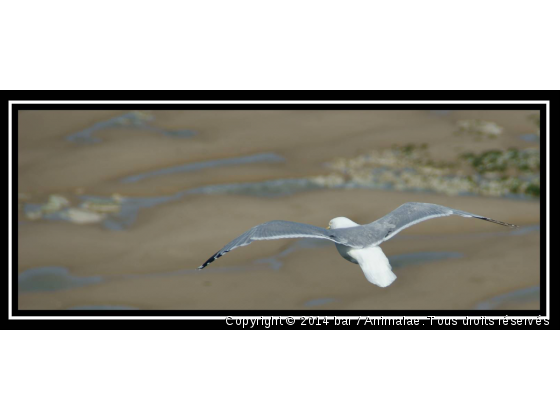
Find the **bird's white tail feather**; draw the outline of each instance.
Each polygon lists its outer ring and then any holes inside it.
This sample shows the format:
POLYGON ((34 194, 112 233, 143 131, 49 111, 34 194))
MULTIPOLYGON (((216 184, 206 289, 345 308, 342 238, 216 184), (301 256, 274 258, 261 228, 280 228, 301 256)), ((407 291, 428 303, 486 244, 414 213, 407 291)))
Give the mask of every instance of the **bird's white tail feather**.
POLYGON ((360 249, 354 249, 349 253, 356 259, 368 281, 380 287, 388 287, 397 277, 392 271, 390 263, 379 246, 360 249))

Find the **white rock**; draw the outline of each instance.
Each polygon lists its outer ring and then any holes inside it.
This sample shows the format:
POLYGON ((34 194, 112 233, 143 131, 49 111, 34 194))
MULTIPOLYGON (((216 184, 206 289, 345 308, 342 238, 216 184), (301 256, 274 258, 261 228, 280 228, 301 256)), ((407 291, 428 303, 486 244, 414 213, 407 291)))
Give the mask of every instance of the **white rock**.
POLYGON ((69 220, 74 223, 80 224, 97 223, 101 221, 106 217, 104 214, 100 214, 87 210, 75 208, 71 208, 67 210, 67 215, 69 220))

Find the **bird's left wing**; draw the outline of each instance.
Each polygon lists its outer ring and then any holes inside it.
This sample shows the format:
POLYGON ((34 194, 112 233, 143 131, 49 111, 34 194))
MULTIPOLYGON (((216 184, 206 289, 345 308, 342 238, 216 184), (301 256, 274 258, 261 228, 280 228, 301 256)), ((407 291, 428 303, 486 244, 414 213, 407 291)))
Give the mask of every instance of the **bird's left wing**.
POLYGON ((247 231, 229 243, 211 257, 203 264, 197 268, 202 269, 212 262, 226 253, 236 248, 248 245, 252 242, 258 240, 269 240, 289 238, 313 238, 331 240, 329 241, 338 242, 335 235, 330 231, 326 229, 307 224, 287 221, 276 220, 267 222, 256 226, 247 231))

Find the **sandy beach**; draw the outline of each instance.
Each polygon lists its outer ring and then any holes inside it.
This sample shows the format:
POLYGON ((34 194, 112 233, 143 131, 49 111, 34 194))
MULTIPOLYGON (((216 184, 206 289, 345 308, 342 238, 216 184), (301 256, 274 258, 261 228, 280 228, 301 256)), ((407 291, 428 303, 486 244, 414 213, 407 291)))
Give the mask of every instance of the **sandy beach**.
MULTIPOLYGON (((20 111, 18 149, 18 235, 19 309, 121 308, 132 309, 538 309, 540 222, 539 196, 503 194, 455 194, 444 189, 407 191, 393 188, 357 187, 349 174, 339 175, 328 163, 414 144, 430 153, 430 162, 456 162, 459 156, 497 150, 538 150, 539 142, 525 140, 536 131, 529 111, 153 111, 20 111), (332 218, 343 215, 361 224, 369 223, 408 201, 436 203, 522 226, 517 231, 482 221, 456 217, 436 219, 412 226, 381 246, 399 278, 388 288, 380 288, 368 283, 359 267, 341 258, 332 243, 309 240, 262 241, 231 252, 200 272, 195 269, 225 244, 254 225, 275 219, 296 221, 326 227, 332 218), (479 133, 464 121, 490 121, 502 131, 487 124, 479 133), (346 184, 330 185, 327 180, 344 177, 346 184)), ((514 176, 506 168, 496 182, 514 176)))

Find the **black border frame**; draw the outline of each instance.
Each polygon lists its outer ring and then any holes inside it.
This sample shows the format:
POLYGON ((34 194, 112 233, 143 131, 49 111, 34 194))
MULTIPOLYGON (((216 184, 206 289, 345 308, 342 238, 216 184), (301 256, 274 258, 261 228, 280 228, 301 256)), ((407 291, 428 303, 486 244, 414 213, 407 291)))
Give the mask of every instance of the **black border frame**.
MULTIPOLYGON (((474 102, 467 104, 355 104, 312 104, 294 103, 290 100, 280 104, 232 104, 225 101, 272 100, 270 99, 203 99, 191 92, 182 94, 186 99, 141 99, 145 100, 195 100, 199 101, 222 100, 226 102, 221 104, 116 104, 104 99, 90 99, 99 103, 91 104, 48 104, 39 102, 49 100, 44 96, 54 96, 62 100, 83 100, 83 96, 91 96, 92 92, 70 93, 50 92, 40 95, 18 92, 19 100, 38 101, 34 104, 12 104, 12 140, 13 162, 17 162, 18 111, 29 110, 184 110, 192 109, 201 110, 295 110, 299 109, 328 110, 519 110, 531 110, 540 111, 541 137, 541 145, 546 145, 547 139, 546 125, 547 121, 547 106, 543 104, 490 104, 478 99, 464 99, 474 102), (42 99, 34 99, 42 95, 42 99)), ((41 320, 26 320, 25 317, 51 316, 72 317, 134 317, 153 316, 157 317, 178 316, 250 316, 254 317, 285 316, 310 316, 314 317, 333 316, 339 317, 350 316, 419 316, 471 317, 500 316, 545 316, 547 311, 546 292, 546 234, 541 236, 541 269, 540 310, 518 310, 514 311, 492 310, 386 310, 378 311, 356 310, 337 310, 323 311, 315 309, 310 310, 162 310, 107 311, 81 310, 18 310, 17 273, 12 273, 12 316, 20 317, 22 321, 44 322, 41 320)), ((18 180, 15 163, 12 167, 13 186, 12 199, 13 215, 17 214, 17 189, 18 180)), ((532 92, 528 95, 516 91, 517 96, 534 96, 530 99, 522 98, 515 100, 533 100, 550 101, 551 92, 532 92), (545 95, 546 99, 534 99, 545 95)), ((541 228, 546 232, 546 192, 541 198, 541 228)), ((212 324, 220 328, 233 328, 226 326, 224 320, 198 320, 188 319, 190 325, 192 320, 207 325, 212 324)), ((431 92, 428 99, 389 99, 375 98, 366 100, 449 101, 458 99, 434 99, 431 92)), ((17 267, 17 235, 14 235, 12 247, 13 251, 12 259, 13 267, 17 267)), ((546 147, 541 147, 541 174, 546 174, 546 147)), ((541 176, 541 189, 546 191, 546 176, 541 176)), ((171 320, 162 318, 176 326, 187 320, 171 320)), ((12 233, 17 232, 17 218, 12 223, 12 233)), ((154 93, 140 92, 144 96, 150 96, 154 93)), ((111 320, 119 323, 130 320, 111 320)), ((108 320, 99 320, 106 326, 108 320)), ((152 320, 160 324, 162 320, 152 320)), ((297 324, 288 328, 298 328, 297 324)), ((77 321, 65 319, 60 321, 77 321)), ((87 319, 89 325, 93 320, 87 319)), ((488 99, 488 101, 503 99, 488 99)))

